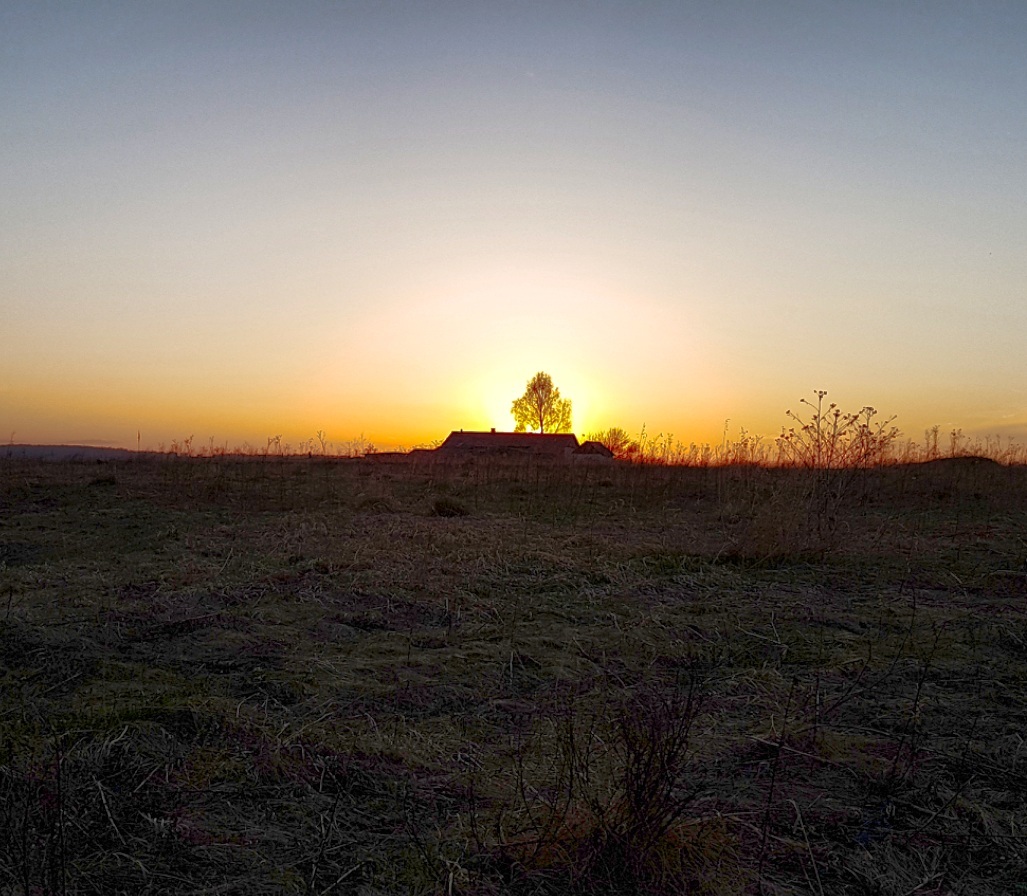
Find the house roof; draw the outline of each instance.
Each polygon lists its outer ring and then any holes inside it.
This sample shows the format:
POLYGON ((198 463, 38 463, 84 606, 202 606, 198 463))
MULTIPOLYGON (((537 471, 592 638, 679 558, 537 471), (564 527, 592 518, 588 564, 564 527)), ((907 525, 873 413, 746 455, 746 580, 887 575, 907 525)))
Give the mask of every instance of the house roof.
POLYGON ((575 435, 566 433, 554 434, 495 432, 475 432, 453 431, 437 450, 444 453, 469 452, 474 453, 492 451, 533 454, 560 454, 577 449, 579 444, 575 435))
POLYGON ((574 454, 585 455, 585 454, 611 458, 615 455, 608 447, 597 441, 593 440, 586 440, 575 450, 574 454))

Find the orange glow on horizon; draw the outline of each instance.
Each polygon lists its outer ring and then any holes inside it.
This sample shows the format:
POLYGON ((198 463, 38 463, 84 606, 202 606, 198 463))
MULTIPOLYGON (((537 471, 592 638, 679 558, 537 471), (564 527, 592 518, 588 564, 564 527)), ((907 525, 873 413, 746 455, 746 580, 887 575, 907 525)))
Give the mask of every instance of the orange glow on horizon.
POLYGON ((383 4, 314 4, 302 15, 254 12, 241 31, 221 12, 179 21, 160 4, 78 4, 75 15, 52 16, 42 4, 22 4, 3 21, 15 54, 4 58, 4 233, 0 248, 0 440, 22 441, 156 446, 187 438, 231 446, 307 443, 321 429, 336 444, 364 437, 382 448, 430 443, 459 428, 512 430, 511 404, 537 370, 547 371, 571 405, 576 436, 617 426, 631 435, 718 446, 746 431, 772 441, 799 399, 822 387, 849 413, 872 404, 917 442, 930 427, 1027 439, 1024 266, 1027 221, 1014 197, 1024 193, 1021 34, 1027 6, 997 3, 987 16, 953 3, 927 27, 912 4, 880 4, 863 16, 841 5, 813 21, 801 8, 741 18, 723 3, 698 16, 689 4, 660 4, 661 11, 512 4, 440 15, 425 6, 399 15, 383 4))

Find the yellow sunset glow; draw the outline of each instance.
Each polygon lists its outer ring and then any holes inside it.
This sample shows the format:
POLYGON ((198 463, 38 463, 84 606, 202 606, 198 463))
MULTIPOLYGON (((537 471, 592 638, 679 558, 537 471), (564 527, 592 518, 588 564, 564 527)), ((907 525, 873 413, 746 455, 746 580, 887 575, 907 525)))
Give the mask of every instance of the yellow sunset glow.
POLYGON ((823 387, 848 410, 874 404, 915 439, 929 426, 1027 438, 1025 261, 1027 170, 1023 164, 1024 10, 1014 4, 985 17, 967 6, 921 13, 902 6, 732 13, 733 4, 598 7, 457 5, 443 9, 301 4, 297 16, 274 7, 246 10, 244 27, 214 3, 188 22, 160 4, 117 11, 86 5, 49 18, 29 4, 4 18, 0 159, 4 193, 0 270, 0 425, 5 440, 90 443, 153 447, 193 435, 198 443, 262 445, 274 435, 295 446, 322 430, 338 443, 363 435, 380 447, 426 444, 456 429, 513 429, 510 405, 536 371, 547 371, 572 407, 576 435, 613 426, 712 444, 743 428, 773 438, 797 399, 823 387))

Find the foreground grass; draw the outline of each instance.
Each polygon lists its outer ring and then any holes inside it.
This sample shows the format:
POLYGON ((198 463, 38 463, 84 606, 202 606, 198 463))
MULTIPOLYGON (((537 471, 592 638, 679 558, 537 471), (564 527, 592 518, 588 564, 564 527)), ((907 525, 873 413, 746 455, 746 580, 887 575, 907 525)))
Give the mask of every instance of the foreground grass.
POLYGON ((809 473, 754 468, 684 469, 212 458, 104 463, 42 463, 0 458, 0 892, 31 893, 1027 893, 1027 611, 1027 470, 968 460, 893 468, 816 481, 809 473))

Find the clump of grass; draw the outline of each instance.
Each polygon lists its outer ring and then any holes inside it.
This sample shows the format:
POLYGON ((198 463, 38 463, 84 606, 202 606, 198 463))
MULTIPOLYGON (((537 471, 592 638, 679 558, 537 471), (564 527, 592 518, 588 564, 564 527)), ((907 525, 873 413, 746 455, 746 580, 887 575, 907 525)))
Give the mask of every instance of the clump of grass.
POLYGON ((454 498, 444 496, 435 499, 432 503, 431 508, 431 515, 446 518, 463 517, 468 516, 470 512, 469 508, 462 502, 454 498))
POLYGON ((694 678, 682 689, 645 687, 593 715, 570 712, 556 732, 554 780, 531 781, 522 757, 518 764, 518 830, 499 842, 494 852, 515 890, 521 885, 570 893, 724 894, 736 892, 748 879, 737 854, 737 842, 722 819, 704 817, 695 803, 704 783, 692 751, 691 737, 701 704, 699 686, 694 678))
POLYGON ((397 504, 390 496, 383 494, 362 494, 357 496, 355 504, 357 510, 360 511, 376 513, 393 513, 397 512, 399 508, 397 504))

